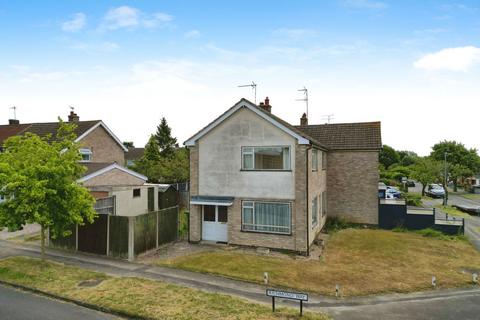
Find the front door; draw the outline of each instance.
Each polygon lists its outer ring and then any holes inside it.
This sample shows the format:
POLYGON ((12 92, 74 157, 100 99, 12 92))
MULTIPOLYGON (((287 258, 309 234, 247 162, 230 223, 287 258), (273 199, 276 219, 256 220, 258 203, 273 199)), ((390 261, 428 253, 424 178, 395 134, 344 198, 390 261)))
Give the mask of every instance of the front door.
POLYGON ((222 242, 228 242, 228 223, 227 225, 228 218, 228 207, 222 206, 204 205, 202 212, 202 240, 222 242))

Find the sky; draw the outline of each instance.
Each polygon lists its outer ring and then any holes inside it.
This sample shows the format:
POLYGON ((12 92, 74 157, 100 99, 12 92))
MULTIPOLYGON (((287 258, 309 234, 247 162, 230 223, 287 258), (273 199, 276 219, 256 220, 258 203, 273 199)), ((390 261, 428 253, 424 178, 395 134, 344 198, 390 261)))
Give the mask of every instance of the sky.
POLYGON ((325 123, 325 115, 333 115, 332 123, 371 121, 382 121, 382 142, 397 149, 414 151, 421 155, 428 155, 432 145, 442 140, 456 140, 471 148, 480 149, 480 140, 477 133, 480 122, 480 1, 400 0, 249 1, 168 1, 12 1, 0 0, 0 124, 6 123, 14 116, 13 105, 21 123, 55 121, 59 116, 66 120, 71 105, 82 120, 102 119, 122 141, 133 141, 138 148, 144 145, 162 117, 166 118, 179 142, 183 142, 243 97, 254 101, 252 88, 238 86, 256 82, 258 102, 269 96, 273 113, 293 124, 297 124, 306 107, 299 89, 307 87, 309 95, 309 124, 325 123))

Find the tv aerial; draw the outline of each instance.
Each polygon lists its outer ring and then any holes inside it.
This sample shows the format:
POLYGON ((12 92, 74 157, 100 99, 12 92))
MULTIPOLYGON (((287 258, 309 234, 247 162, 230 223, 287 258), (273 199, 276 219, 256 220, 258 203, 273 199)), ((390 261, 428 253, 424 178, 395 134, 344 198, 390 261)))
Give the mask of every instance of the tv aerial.
POLYGON ((335 119, 334 118, 334 114, 327 114, 329 115, 324 115, 322 116, 322 120, 326 120, 327 123, 330 124, 331 120, 335 119))
POLYGON ((13 110, 14 115, 13 119, 15 119, 16 121, 17 117, 16 112, 17 111, 17 107, 15 106, 14 106, 9 109, 13 110))
POLYGON ((251 87, 254 92, 254 102, 256 105, 257 91, 257 85, 253 80, 251 84, 241 85, 237 86, 240 87, 251 87))
POLYGON ((305 86, 301 89, 296 90, 304 93, 304 97, 300 99, 296 99, 296 101, 304 101, 306 105, 306 115, 308 119, 308 90, 305 86))

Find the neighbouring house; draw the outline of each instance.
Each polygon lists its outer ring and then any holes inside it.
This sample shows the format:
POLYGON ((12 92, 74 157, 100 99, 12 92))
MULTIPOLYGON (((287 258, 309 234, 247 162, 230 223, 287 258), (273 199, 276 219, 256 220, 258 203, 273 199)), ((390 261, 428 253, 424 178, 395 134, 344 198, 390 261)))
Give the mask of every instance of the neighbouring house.
MULTIPOLYGON (((81 121, 77 114, 71 111, 68 117, 68 122, 76 124, 75 133, 77 137, 76 141, 80 143, 81 147, 79 151, 82 157, 81 163, 88 167, 83 177, 79 180, 85 187, 100 186, 113 186, 142 185, 147 181, 146 177, 131 170, 124 167, 125 163, 125 155, 128 150, 117 137, 106 125, 103 121, 99 120, 87 121, 81 121)), ((21 135, 28 132, 43 136, 49 135, 54 139, 59 126, 59 122, 21 124, 19 120, 14 120, 10 119, 8 125, 0 125, 0 146, 8 138, 15 135, 21 135)), ((98 198, 98 194, 92 193, 92 194, 98 198)))
POLYGON ((308 255, 312 244, 325 223, 327 215, 341 217, 355 223, 378 224, 378 155, 382 145, 380 122, 310 125, 304 113, 299 126, 294 126, 274 115, 268 98, 258 106, 244 98, 185 142, 190 151, 190 210, 189 237, 191 242, 214 241, 237 245, 263 247, 293 251, 308 255))
POLYGON ((125 159, 126 165, 127 166, 129 167, 134 165, 136 161, 137 161, 143 157, 145 150, 145 148, 138 148, 132 147, 134 148, 128 148, 128 150, 125 155, 125 159))

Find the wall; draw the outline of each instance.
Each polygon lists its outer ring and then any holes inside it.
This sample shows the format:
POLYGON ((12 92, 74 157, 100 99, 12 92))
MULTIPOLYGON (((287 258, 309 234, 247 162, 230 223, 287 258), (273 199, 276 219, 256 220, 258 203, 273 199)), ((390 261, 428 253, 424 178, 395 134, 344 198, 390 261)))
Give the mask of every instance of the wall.
POLYGON ((248 109, 242 108, 198 141, 199 163, 199 170, 198 191, 200 195, 247 197, 285 199, 293 199, 295 195, 294 181, 295 159, 295 139, 260 117, 248 109), (291 171, 273 172, 249 171, 241 171, 241 146, 290 146, 291 158, 291 171))
POLYGON ((312 171, 313 165, 312 158, 313 148, 308 151, 308 189, 309 193, 308 200, 308 216, 309 244, 313 243, 317 235, 321 230, 325 224, 328 213, 328 208, 326 215, 322 217, 322 200, 321 198, 322 192, 327 190, 327 171, 322 169, 322 150, 318 150, 318 171, 312 171), (315 227, 312 223, 312 218, 313 214, 312 207, 312 202, 316 195, 318 198, 318 221, 315 227))
POLYGON ((87 187, 102 186, 114 186, 137 185, 144 185, 145 181, 132 175, 118 169, 113 169, 100 175, 83 182, 83 185, 87 187))
POLYGON ((371 224, 378 224, 378 182, 379 178, 378 167, 378 151, 329 151, 327 161, 327 208, 329 216, 341 217, 351 222, 371 224))
POLYGON ((111 195, 116 195, 116 215, 121 216, 135 216, 147 213, 148 211, 148 188, 151 187, 155 188, 154 197, 154 206, 155 210, 158 210, 158 188, 154 186, 147 186, 134 186, 118 187, 112 188, 111 195), (133 190, 138 188, 142 189, 140 197, 133 197, 133 190))
POLYGON ((99 126, 80 141, 82 148, 88 148, 92 151, 92 155, 91 162, 102 162, 106 163, 115 162, 122 166, 125 165, 125 158, 124 151, 112 137, 108 133, 102 126, 99 126))

